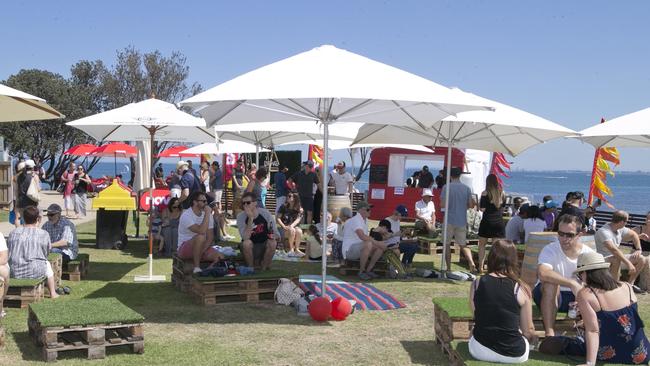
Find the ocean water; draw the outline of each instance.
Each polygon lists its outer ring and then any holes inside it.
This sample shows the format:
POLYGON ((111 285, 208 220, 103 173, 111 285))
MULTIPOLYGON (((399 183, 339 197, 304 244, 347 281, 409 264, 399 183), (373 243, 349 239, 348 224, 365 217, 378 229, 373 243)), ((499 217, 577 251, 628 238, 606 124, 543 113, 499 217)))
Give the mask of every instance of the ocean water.
MULTIPOLYGON (((567 192, 572 191, 583 191, 586 197, 589 188, 590 172, 582 171, 509 171, 510 178, 504 178, 505 190, 508 194, 527 196, 533 203, 541 202, 544 195, 550 195, 561 204, 567 192)), ((607 183, 615 195, 609 201, 617 208, 633 213, 644 214, 650 211, 650 173, 636 172, 617 172, 615 177, 608 177, 607 183)), ((113 174, 113 162, 106 160, 96 165, 90 173, 94 177, 113 174)), ((129 170, 128 163, 118 161, 117 166, 117 172, 129 177, 129 170)), ((361 192, 365 192, 368 188, 368 174, 366 173, 356 185, 361 192)), ((175 163, 163 161, 165 175, 175 168, 175 163)), ((411 175, 415 169, 407 169, 407 176, 411 175)), ((198 161, 194 161, 195 170, 198 166, 198 161)))

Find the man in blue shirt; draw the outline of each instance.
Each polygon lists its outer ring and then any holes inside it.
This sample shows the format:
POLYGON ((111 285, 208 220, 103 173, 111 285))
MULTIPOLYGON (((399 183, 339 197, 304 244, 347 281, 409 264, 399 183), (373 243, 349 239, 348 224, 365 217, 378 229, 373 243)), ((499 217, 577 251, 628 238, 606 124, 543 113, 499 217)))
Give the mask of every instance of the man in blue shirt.
MULTIPOLYGON (((467 221, 467 210, 474 207, 476 203, 472 195, 471 189, 466 185, 460 182, 460 177, 463 171, 459 168, 452 167, 450 170, 450 183, 442 188, 441 195, 441 207, 445 207, 446 190, 449 189, 448 218, 448 222, 444 223, 447 231, 447 240, 445 245, 449 246, 453 238, 467 259, 472 273, 477 271, 473 259, 471 251, 466 245, 467 221)), ((446 259, 447 269, 451 268, 451 249, 446 250, 446 259)))
POLYGON ((287 189, 286 182, 287 178, 286 173, 288 172, 288 168, 284 165, 280 165, 278 172, 274 175, 274 181, 276 196, 276 205, 275 214, 277 218, 279 208, 286 202, 287 194, 287 189))
POLYGON ((200 185, 196 177, 189 168, 189 164, 185 161, 180 160, 177 164, 177 168, 178 172, 181 176, 180 184, 181 188, 181 196, 179 197, 179 201, 185 209, 189 208, 191 206, 191 202, 187 201, 187 199, 193 192, 201 190, 200 185))

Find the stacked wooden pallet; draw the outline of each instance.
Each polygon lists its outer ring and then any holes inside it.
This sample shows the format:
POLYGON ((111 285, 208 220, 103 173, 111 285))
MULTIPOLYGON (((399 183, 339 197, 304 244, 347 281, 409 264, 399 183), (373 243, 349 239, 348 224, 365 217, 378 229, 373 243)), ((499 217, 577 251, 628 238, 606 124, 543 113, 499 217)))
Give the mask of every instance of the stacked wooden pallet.
POLYGON ((100 359, 105 357, 107 347, 122 346, 130 346, 135 353, 144 353, 144 346, 143 317, 121 303, 114 299, 85 299, 62 302, 53 302, 44 307, 35 308, 30 306, 28 317, 28 327, 30 336, 36 344, 41 347, 43 357, 46 362, 56 361, 59 352, 78 350, 85 350, 89 359, 100 359), (101 308, 107 311, 100 315, 106 317, 107 321, 93 324, 86 324, 84 320, 69 321, 71 319, 87 319, 88 313, 93 311, 95 303, 100 304, 101 308), (52 323, 48 318, 55 314, 63 314, 68 321, 64 323, 52 323))
MULTIPOLYGON (((419 247, 418 252, 419 254, 432 255, 439 255, 443 253, 443 246, 442 242, 425 238, 418 238, 418 243, 419 247)), ((460 249, 457 245, 453 244, 450 248, 452 254, 457 253, 460 249)))
POLYGON ((60 253, 50 253, 48 256, 48 260, 51 264, 54 275, 54 280, 57 287, 61 285, 63 265, 61 264, 63 263, 62 256, 60 253))
MULTIPOLYGON (((360 260, 348 260, 346 259, 339 269, 340 274, 344 276, 353 276, 358 275, 360 266, 360 260)), ((383 276, 387 275, 388 265, 387 261, 382 257, 376 264, 373 271, 379 275, 383 276)))
MULTIPOLYGON (((194 266, 192 260, 185 260, 180 258, 177 253, 172 253, 172 274, 171 279, 172 283, 176 288, 182 292, 189 292, 191 288, 191 280, 194 266)), ((201 262, 200 267, 205 268, 211 264, 208 262, 201 262)))
POLYGON ((32 303, 40 301, 44 298, 44 284, 45 278, 39 278, 37 279, 10 279, 8 288, 3 302, 5 307, 25 308, 32 303))
POLYGON ((257 278, 249 278, 252 276, 244 276, 213 278, 205 278, 193 277, 191 281, 191 293, 196 302, 202 305, 209 305, 247 303, 272 302, 274 299, 274 294, 280 278, 289 278, 297 282, 297 277, 285 273, 277 276, 268 276, 257 278))
POLYGON ((89 254, 83 253, 79 253, 76 259, 70 261, 64 266, 63 271, 63 278, 72 281, 79 281, 86 278, 89 270, 89 254))

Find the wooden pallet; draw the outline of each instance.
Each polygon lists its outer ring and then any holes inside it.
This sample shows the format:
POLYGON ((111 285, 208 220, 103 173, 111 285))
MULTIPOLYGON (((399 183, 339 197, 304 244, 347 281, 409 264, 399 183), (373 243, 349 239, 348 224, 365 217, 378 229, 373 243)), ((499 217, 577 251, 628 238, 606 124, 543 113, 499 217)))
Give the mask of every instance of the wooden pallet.
MULTIPOLYGON (((191 288, 191 280, 194 266, 192 260, 185 260, 180 258, 177 253, 172 253, 172 274, 171 279, 172 283, 176 288, 182 292, 189 292, 191 288)), ((208 262, 201 262, 200 265, 201 268, 206 268, 212 263, 208 262)))
POLYGON ((75 325, 63 327, 41 327, 38 318, 30 309, 28 317, 28 325, 29 333, 35 344, 41 347, 44 360, 48 362, 56 361, 60 352, 76 350, 87 350, 87 359, 100 359, 105 358, 107 347, 130 345, 134 353, 140 354, 144 352, 144 344, 143 323, 135 323, 123 324, 119 323, 92 325, 75 325))
MULTIPOLYGON (((360 260, 345 260, 343 264, 339 268, 339 274, 346 276, 355 276, 359 274, 360 260)), ((374 272, 381 276, 386 276, 388 268, 388 262, 383 258, 379 258, 381 259, 377 262, 373 271, 374 272)))
POLYGON ((44 286, 45 278, 37 279, 32 280, 28 279, 10 279, 8 289, 3 301, 3 306, 11 308, 26 308, 29 304, 40 301, 44 298, 44 286))
MULTIPOLYGON (((418 239, 418 244, 419 246, 417 254, 434 255, 439 255, 443 254, 443 247, 442 242, 437 242, 420 239, 418 239)), ((450 248, 452 255, 460 251, 460 247, 452 243, 450 248)))
MULTIPOLYGON (((192 285, 190 293, 196 302, 202 305, 209 305, 247 303, 272 302, 274 299, 274 294, 278 284, 279 278, 250 279, 224 280, 198 280, 193 278, 191 282, 192 285)), ((297 277, 291 279, 297 282, 297 277)))
POLYGON ((59 253, 50 253, 48 256, 48 260, 51 264, 54 275, 54 278, 55 284, 58 288, 61 284, 62 276, 62 268, 63 258, 61 254, 59 253))
POLYGON ((86 278, 89 270, 89 255, 84 253, 79 253, 76 259, 69 261, 63 269, 63 278, 72 281, 79 281, 86 278))

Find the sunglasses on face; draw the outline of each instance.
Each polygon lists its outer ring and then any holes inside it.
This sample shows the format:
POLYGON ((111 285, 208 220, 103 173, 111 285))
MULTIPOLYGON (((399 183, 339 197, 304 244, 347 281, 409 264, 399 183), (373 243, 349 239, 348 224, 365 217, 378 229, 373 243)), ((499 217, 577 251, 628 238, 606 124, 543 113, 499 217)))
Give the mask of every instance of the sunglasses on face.
POLYGON ((181 206, 176 205, 171 207, 173 209, 177 209, 181 206))
POLYGON ((205 199, 201 200, 197 200, 195 201, 205 203, 208 201, 205 199))
POLYGON ((566 238, 571 239, 578 235, 577 233, 569 233, 557 230, 558 237, 562 237, 566 238))
POLYGON ((52 217, 57 215, 57 213, 48 213, 47 215, 48 217, 52 217))
POLYGON ((254 201, 242 201, 242 204, 245 206, 252 203, 254 201))

